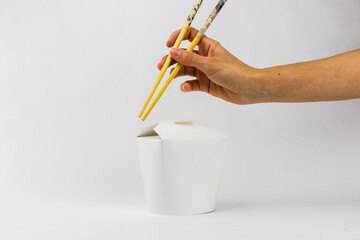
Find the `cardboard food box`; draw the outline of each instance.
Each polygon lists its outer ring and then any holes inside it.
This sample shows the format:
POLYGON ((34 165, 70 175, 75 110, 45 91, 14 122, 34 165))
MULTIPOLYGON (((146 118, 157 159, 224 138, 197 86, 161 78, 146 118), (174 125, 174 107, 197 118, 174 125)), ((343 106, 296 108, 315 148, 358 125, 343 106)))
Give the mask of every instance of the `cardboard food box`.
POLYGON ((220 174, 226 150, 226 136, 218 129, 195 122, 189 121, 167 121, 147 127, 142 130, 137 137, 137 142, 142 171, 146 197, 149 211, 160 214, 196 214, 210 212, 215 210, 220 174))

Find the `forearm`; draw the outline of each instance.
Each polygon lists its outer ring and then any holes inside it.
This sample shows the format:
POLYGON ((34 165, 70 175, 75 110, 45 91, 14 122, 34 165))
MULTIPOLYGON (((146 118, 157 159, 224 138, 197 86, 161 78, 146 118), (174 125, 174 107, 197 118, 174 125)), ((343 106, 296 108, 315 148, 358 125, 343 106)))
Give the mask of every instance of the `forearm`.
POLYGON ((268 95, 258 102, 299 102, 322 101, 328 101, 360 98, 360 49, 328 58, 319 60, 274 67, 259 70, 257 74, 257 80, 261 82, 260 86, 265 89, 262 91, 268 95))

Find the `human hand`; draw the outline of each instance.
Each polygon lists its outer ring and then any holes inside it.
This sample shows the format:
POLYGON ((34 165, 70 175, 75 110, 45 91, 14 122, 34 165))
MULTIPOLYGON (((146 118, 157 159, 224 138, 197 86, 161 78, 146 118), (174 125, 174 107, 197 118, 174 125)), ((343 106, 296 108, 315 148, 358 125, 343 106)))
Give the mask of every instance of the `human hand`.
MULTIPOLYGON (((360 98, 360 70, 359 66, 360 62, 360 49, 319 60, 258 69, 249 66, 239 60, 231 54, 216 41, 208 37, 204 36, 198 44, 199 51, 189 52, 183 49, 171 49, 170 53, 173 59, 171 64, 179 63, 183 65, 176 77, 185 76, 191 76, 197 79, 184 82, 181 86, 182 92, 202 91, 229 102, 237 104, 246 104, 268 102, 296 102, 329 101, 360 98)), ((190 28, 184 39, 191 41, 194 39, 198 31, 193 28, 190 28)), ((167 43, 167 47, 172 47, 180 31, 178 30, 172 34, 167 43)), ((161 69, 167 56, 165 56, 157 66, 161 69)))
MULTIPOLYGON (((247 104, 259 102, 264 102, 268 93, 262 89, 261 84, 256 80, 257 69, 251 67, 240 61, 219 44, 220 43, 210 38, 204 36, 198 44, 199 50, 197 51, 189 52, 183 49, 171 49, 170 52, 172 59, 171 65, 178 63, 182 64, 183 66, 175 78, 183 76, 189 76, 197 78, 184 82, 181 86, 182 92, 201 91, 229 102, 237 104, 247 104)), ((169 48, 173 46, 177 37, 181 30, 173 32, 166 44, 169 48)), ((198 32, 197 30, 191 27, 184 38, 186 40, 192 41, 198 32)), ((165 55, 158 65, 160 71, 167 57, 165 55)))

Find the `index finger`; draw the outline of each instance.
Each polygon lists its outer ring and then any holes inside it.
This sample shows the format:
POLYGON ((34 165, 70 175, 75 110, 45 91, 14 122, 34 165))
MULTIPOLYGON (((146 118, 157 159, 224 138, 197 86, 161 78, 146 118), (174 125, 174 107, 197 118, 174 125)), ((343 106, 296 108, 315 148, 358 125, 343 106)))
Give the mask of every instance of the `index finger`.
MULTIPOLYGON (((181 30, 182 29, 177 29, 179 30, 174 31, 171 35, 169 39, 166 44, 168 47, 172 47, 175 43, 178 36, 181 30)), ((184 39, 185 40, 193 41, 193 40, 199 31, 195 29, 192 27, 190 27, 185 36, 184 39)))

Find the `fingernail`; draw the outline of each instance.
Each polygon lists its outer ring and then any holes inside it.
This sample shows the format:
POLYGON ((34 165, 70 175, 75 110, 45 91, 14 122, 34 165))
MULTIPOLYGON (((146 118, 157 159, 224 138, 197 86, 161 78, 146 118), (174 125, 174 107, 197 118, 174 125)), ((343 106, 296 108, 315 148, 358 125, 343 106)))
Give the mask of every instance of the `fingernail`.
POLYGON ((184 92, 189 92, 190 88, 190 85, 186 83, 182 83, 184 84, 181 84, 181 90, 184 92))
POLYGON ((180 50, 176 48, 172 48, 170 51, 170 55, 173 56, 179 56, 180 52, 180 50))
POLYGON ((181 84, 180 89, 181 87, 181 91, 185 92, 184 84, 185 83, 181 84))

